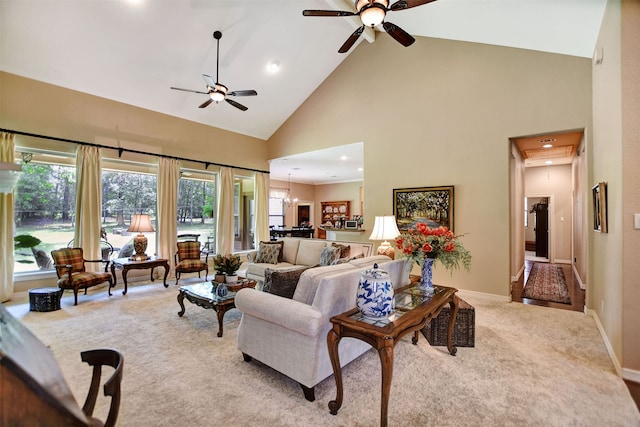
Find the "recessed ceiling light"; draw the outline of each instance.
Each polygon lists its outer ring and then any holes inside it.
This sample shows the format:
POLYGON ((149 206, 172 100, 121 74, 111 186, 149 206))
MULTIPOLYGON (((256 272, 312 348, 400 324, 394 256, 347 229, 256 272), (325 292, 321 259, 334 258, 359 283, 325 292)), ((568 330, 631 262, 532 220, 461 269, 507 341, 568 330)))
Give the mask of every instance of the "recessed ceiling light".
POLYGON ((280 63, 277 61, 272 61, 268 64, 267 69, 268 71, 273 72, 277 71, 280 67, 280 63))
POLYGON ((358 172, 362 172, 363 170, 363 168, 358 168, 357 170, 358 172))
POLYGON ((344 161, 348 159, 349 158, 345 155, 341 156, 340 159, 344 161))
POLYGON ((545 164, 549 165, 553 163, 553 162, 552 160, 548 160, 544 162, 546 163, 545 164))

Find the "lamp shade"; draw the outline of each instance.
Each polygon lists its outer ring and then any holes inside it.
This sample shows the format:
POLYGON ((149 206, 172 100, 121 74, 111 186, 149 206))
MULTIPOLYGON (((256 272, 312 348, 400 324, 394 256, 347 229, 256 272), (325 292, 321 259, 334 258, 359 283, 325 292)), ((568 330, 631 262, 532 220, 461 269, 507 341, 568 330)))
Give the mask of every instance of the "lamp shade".
POLYGON ((20 176, 22 169, 20 165, 12 163, 6 162, 0 162, 0 193, 5 194, 12 193, 16 183, 20 176))
POLYGON ((396 238, 400 233, 397 227, 395 217, 391 215, 389 216, 376 216, 373 230, 369 238, 371 240, 383 240, 383 243, 378 247, 377 254, 388 256, 393 259, 395 258, 395 251, 394 249, 387 240, 396 238))
POLYGON ((150 216, 146 214, 134 214, 132 218, 131 223, 127 231, 132 232, 140 232, 138 233, 147 232, 153 232, 155 231, 152 225, 150 220, 150 216))
POLYGON ((384 240, 395 239, 400 233, 396 223, 395 217, 392 215, 387 216, 376 216, 373 230, 369 238, 371 240, 384 240))

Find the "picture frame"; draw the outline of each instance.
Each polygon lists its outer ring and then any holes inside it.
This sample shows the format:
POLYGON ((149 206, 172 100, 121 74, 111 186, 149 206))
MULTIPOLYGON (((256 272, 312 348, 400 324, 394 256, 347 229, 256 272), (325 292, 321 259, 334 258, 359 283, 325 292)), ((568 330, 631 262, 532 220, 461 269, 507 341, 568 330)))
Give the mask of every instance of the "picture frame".
POLYGON ((607 198, 607 185, 605 182, 601 182, 592 187, 593 205, 593 229, 598 232, 607 233, 608 231, 607 198))
POLYGON ((453 232, 454 228, 454 185, 449 186, 425 187, 393 189, 393 210, 399 231, 407 230, 414 227, 417 223, 421 222, 425 223, 431 228, 436 228, 443 225, 453 232))

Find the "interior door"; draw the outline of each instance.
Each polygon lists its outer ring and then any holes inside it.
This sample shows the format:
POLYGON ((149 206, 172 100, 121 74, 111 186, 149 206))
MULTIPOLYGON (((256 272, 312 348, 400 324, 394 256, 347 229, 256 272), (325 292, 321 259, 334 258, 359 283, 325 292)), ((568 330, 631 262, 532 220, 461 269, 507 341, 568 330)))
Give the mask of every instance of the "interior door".
POLYGON ((536 227, 535 231, 536 239, 536 257, 548 258, 548 204, 538 204, 535 211, 536 215, 536 227))

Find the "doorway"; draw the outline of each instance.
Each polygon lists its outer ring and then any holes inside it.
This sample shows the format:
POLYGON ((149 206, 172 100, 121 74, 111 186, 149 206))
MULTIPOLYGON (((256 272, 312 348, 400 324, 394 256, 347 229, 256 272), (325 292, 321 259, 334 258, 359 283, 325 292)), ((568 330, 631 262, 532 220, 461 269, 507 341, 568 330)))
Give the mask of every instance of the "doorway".
POLYGON ((529 196, 525 198, 525 205, 527 208, 525 226, 525 259, 530 261, 549 262, 550 258, 550 232, 549 228, 550 206, 550 196, 529 196))
POLYGON ((297 208, 297 226, 305 226, 309 224, 310 222, 310 206, 308 205, 298 205, 297 208))

